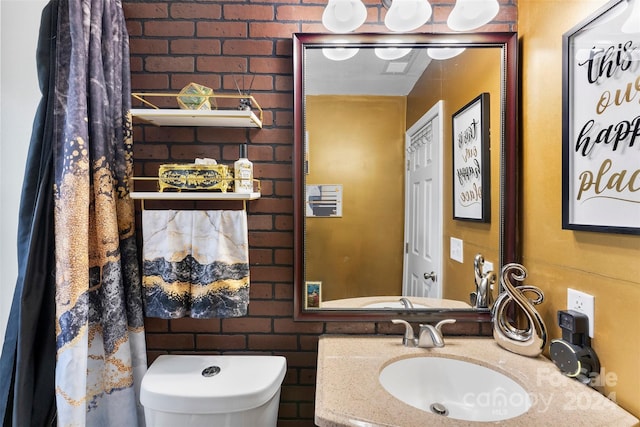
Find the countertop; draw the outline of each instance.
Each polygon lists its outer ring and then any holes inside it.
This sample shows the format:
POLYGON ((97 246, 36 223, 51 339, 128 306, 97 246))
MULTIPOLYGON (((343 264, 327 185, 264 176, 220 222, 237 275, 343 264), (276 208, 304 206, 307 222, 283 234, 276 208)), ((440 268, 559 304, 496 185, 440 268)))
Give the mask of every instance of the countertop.
MULTIPOLYGON (((369 297, 357 297, 334 300, 324 301, 321 304, 321 308, 365 308, 369 305, 383 303, 399 303, 400 296, 371 296, 369 297)), ((412 303, 422 305, 428 308, 455 308, 468 309, 472 306, 462 301, 436 298, 420 297, 407 297, 412 303)))
POLYGON ((504 426, 539 426, 560 425, 618 427, 640 425, 639 420, 596 391, 576 381, 561 374, 552 362, 543 356, 532 358, 512 353, 498 346, 492 338, 476 337, 453 338, 445 337, 445 347, 429 349, 404 347, 401 343, 401 336, 355 336, 323 335, 319 340, 315 412, 315 423, 321 427, 356 426, 363 427, 396 426, 406 427, 434 425, 451 426, 499 425, 504 426), (378 380, 379 372, 391 362, 405 358, 418 356, 444 356, 471 362, 491 368, 508 376, 524 387, 532 398, 532 407, 523 415, 507 420, 488 423, 464 421, 448 418, 426 412, 406 404, 396 399, 383 389, 378 380))

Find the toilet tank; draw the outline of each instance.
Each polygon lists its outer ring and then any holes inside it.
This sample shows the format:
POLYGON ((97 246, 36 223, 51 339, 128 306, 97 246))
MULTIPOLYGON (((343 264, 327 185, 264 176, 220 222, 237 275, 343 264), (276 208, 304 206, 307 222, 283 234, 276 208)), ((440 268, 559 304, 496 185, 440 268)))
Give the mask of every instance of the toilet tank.
POLYGON ((158 357, 152 364, 143 378, 141 386, 140 401, 144 407, 147 427, 191 427, 210 426, 231 427, 276 426, 280 390, 286 371, 286 358, 279 356, 236 355, 212 356, 188 355, 164 355, 158 357))

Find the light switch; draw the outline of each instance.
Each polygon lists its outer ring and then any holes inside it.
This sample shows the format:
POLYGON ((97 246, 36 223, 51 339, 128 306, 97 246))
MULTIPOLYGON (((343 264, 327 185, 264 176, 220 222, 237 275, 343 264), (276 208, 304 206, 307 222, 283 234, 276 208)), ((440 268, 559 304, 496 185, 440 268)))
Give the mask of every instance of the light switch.
POLYGON ((457 238, 451 237, 450 240, 450 258, 463 264, 463 241, 457 238))

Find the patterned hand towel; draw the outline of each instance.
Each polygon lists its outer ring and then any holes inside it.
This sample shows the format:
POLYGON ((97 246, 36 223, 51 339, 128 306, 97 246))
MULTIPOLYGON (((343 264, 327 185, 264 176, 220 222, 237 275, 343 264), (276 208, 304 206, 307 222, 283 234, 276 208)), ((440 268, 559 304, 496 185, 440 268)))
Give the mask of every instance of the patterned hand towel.
POLYGON ((249 297, 248 229, 245 210, 220 211, 143 210, 142 215, 143 241, 143 280, 145 311, 146 316, 170 319, 189 315, 193 318, 236 317, 246 315, 249 297))

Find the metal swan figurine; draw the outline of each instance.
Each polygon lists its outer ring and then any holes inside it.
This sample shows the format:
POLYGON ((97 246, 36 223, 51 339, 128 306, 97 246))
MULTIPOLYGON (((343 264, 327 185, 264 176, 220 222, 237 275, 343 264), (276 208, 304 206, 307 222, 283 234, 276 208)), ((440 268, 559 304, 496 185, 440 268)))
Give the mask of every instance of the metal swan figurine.
POLYGON ((511 352, 531 357, 537 357, 543 350, 547 340, 547 334, 545 325, 541 317, 533 306, 542 303, 544 297, 543 292, 537 287, 528 285, 514 286, 511 282, 511 278, 522 282, 527 276, 527 272, 523 265, 511 262, 503 267, 501 277, 501 283, 504 290, 496 300, 492 309, 493 335, 498 344, 511 352), (520 329, 514 326, 510 320, 510 316, 518 318, 520 314, 517 309, 522 311, 528 323, 527 329, 520 329), (532 300, 525 296, 525 292, 536 293, 537 298, 532 300), (516 310, 509 310, 513 305, 516 310))

